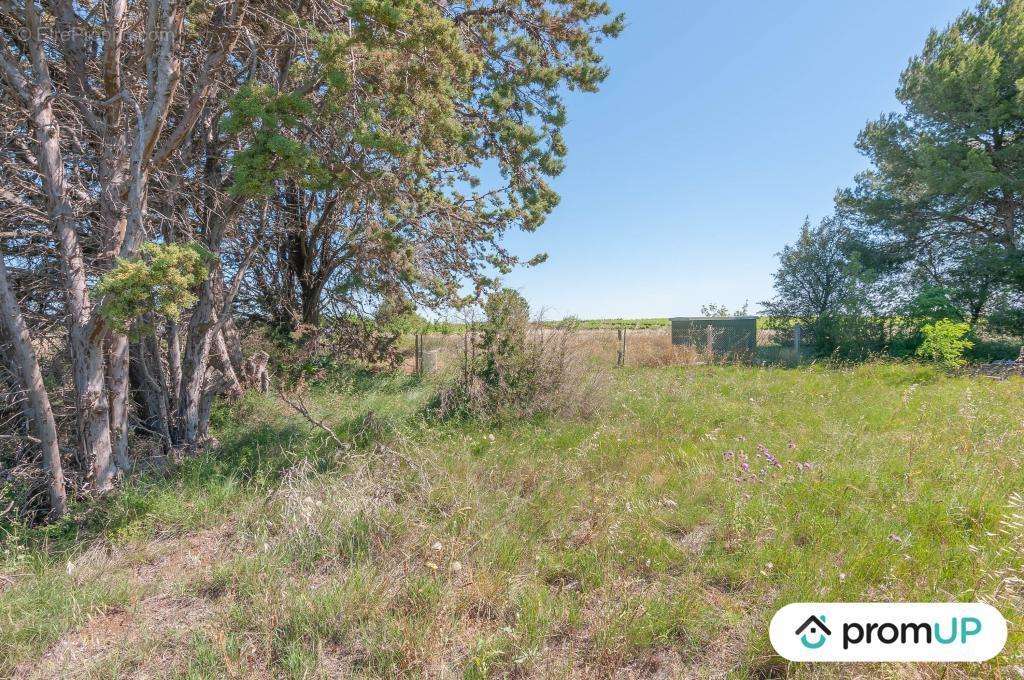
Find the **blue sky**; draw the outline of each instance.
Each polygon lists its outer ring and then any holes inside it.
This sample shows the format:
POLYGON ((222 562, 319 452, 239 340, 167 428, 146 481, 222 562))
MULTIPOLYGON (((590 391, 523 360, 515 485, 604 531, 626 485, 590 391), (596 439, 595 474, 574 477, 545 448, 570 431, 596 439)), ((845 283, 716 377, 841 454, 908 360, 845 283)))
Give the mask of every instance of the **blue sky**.
POLYGON ((546 308, 548 318, 656 317, 698 313, 702 304, 716 302, 735 308, 748 299, 753 307, 771 295, 771 277, 779 249, 794 238, 805 215, 815 220, 829 213, 836 188, 848 185, 867 162, 852 146, 865 122, 899 106, 893 93, 908 59, 920 51, 930 28, 944 26, 973 4, 962 0, 736 0, 730 3, 658 0, 612 0, 616 8, 627 13, 627 31, 604 47, 612 74, 599 95, 570 95, 567 171, 554 182, 563 200, 547 223, 533 234, 512 233, 506 242, 517 254, 549 253, 547 263, 509 275, 505 283, 521 291, 535 309, 546 308))

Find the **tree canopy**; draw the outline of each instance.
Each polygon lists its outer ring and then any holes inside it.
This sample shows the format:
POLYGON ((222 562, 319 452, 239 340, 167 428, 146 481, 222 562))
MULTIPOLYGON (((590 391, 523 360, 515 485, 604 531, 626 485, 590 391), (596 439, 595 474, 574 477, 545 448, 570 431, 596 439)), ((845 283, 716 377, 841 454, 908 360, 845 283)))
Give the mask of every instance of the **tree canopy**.
POLYGON ((930 275, 933 283, 959 288, 963 301, 975 317, 1001 286, 1024 291, 1024 260, 1021 255, 1024 197, 1024 4, 1021 0, 984 1, 942 30, 932 30, 921 53, 914 57, 901 75, 897 96, 906 110, 885 115, 865 127, 856 144, 872 163, 872 168, 858 176, 854 188, 839 193, 839 207, 857 214, 864 224, 868 243, 906 262, 917 261, 922 273, 930 275))

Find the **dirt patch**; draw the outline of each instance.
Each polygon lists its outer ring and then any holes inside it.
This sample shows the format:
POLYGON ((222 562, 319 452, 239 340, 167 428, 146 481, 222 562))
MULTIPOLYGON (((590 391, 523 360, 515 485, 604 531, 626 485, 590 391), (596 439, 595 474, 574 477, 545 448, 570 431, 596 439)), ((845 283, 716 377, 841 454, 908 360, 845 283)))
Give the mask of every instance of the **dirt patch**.
POLYGON ((130 627, 131 615, 125 610, 117 609, 91 617, 84 626, 64 636, 47 651, 40 659, 22 664, 15 669, 14 678, 53 678, 68 673, 80 672, 98 657, 103 656, 123 640, 130 627))
MULTIPOLYGON (((39 658, 21 663, 15 668, 14 677, 18 679, 91 676, 105 663, 115 659, 126 659, 128 664, 149 667, 155 672, 164 672, 181 659, 175 652, 193 633, 204 628, 215 612, 216 604, 198 593, 181 594, 182 585, 199 581, 230 548, 233 527, 228 525, 181 536, 160 538, 144 545, 124 549, 96 546, 68 565, 76 584, 84 584, 98 581, 128 583, 138 594, 138 599, 124 607, 109 609, 91 617, 81 626, 65 634, 39 658)), ((140 668, 133 675, 149 676, 153 674, 140 668)))
POLYGON ((15 669, 14 679, 68 678, 89 676, 101 664, 115 655, 127 655, 147 641, 159 641, 159 646, 165 650, 186 639, 188 635, 202 627, 212 612, 208 604, 199 598, 183 598, 160 594, 143 600, 128 608, 110 610, 90 618, 86 624, 64 636, 39 659, 21 664, 15 669))
POLYGON ((712 527, 708 524, 698 524, 698 525, 686 531, 669 531, 669 537, 678 547, 691 554, 699 554, 707 547, 713 536, 713 532, 712 527))

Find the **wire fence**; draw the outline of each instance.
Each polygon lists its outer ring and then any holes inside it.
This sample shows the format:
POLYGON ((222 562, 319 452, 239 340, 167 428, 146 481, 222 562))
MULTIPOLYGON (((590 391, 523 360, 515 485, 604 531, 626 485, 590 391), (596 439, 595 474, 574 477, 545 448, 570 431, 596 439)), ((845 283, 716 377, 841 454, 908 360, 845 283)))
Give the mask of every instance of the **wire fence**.
MULTIPOLYGON (((573 332, 573 350, 602 365, 621 367, 660 367, 665 366, 739 363, 782 364, 798 363, 803 357, 802 335, 799 329, 784 341, 776 331, 758 328, 754 353, 719 351, 713 338, 710 342, 704 337, 674 345, 669 327, 632 329, 617 328, 583 328, 573 332)), ((405 363, 408 371, 418 373, 431 373, 464 366, 467 359, 472 360, 479 337, 479 331, 470 328, 458 333, 418 333, 413 335, 412 348, 405 363)), ((537 326, 530 333, 538 334, 552 331, 543 326, 537 326)))

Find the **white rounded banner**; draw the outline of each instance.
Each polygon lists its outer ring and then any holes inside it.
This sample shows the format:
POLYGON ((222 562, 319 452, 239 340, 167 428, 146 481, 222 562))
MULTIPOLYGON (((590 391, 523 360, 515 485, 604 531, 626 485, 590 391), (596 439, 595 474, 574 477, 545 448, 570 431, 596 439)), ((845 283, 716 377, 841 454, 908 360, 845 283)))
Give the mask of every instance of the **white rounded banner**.
POLYGON ((769 632, 771 643, 778 654, 789 661, 802 662, 981 662, 991 659, 1001 651, 1007 639, 1007 623, 999 611, 985 603, 796 603, 785 606, 776 613, 770 624, 769 632))

